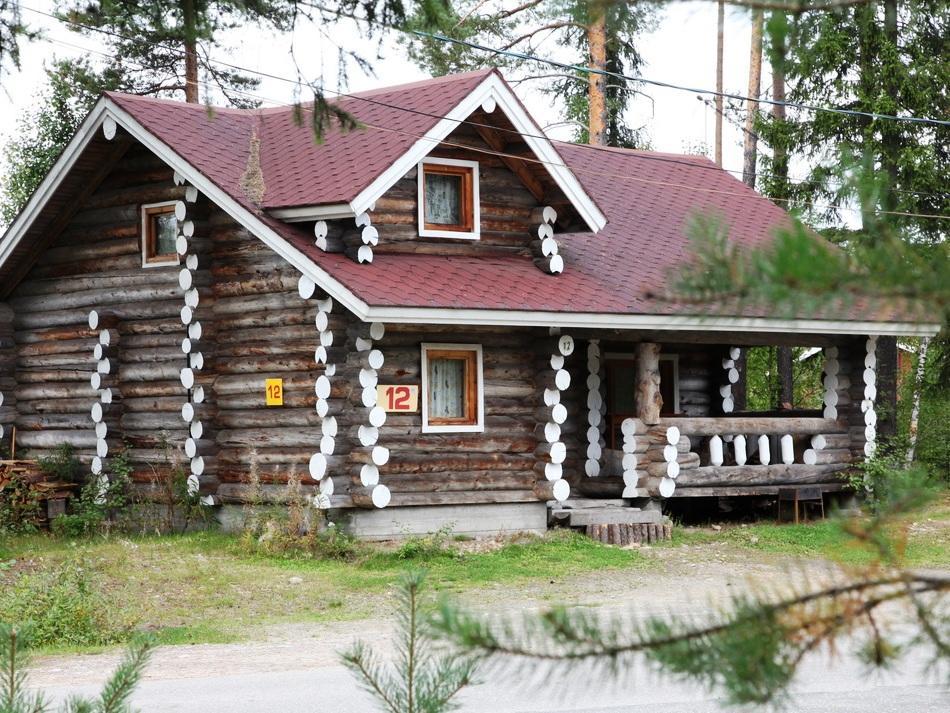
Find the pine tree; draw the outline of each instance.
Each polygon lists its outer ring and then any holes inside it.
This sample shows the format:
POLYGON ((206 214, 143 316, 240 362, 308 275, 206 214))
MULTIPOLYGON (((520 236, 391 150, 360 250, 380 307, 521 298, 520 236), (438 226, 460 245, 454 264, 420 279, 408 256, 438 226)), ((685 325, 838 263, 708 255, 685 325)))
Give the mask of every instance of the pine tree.
MULTIPOLYGON (((24 669, 29 666, 30 632, 29 624, 21 627, 0 623, 0 713, 49 713, 51 709, 42 693, 27 691, 27 679, 24 669)), ((131 645, 119 665, 96 698, 90 699, 73 697, 61 709, 62 713, 130 713, 129 701, 149 660, 152 644, 146 640, 140 640, 131 645)))
POLYGON ((396 658, 392 667, 388 667, 361 641, 342 656, 343 664, 354 673, 363 688, 375 698, 381 710, 391 713, 446 713, 457 708, 454 698, 462 688, 474 682, 477 657, 436 650, 430 623, 432 605, 425 591, 425 575, 419 571, 404 574, 398 585, 396 658))
MULTIPOLYGON (((643 62, 635 44, 637 36, 654 25, 656 10, 652 3, 611 0, 528 0, 513 7, 490 5, 480 0, 467 0, 441 16, 439 24, 441 35, 502 49, 535 54, 542 43, 553 39, 571 55, 570 63, 625 75, 639 72, 643 62)), ((626 147, 644 146, 648 139, 635 127, 630 126, 624 114, 637 89, 633 84, 594 73, 551 70, 550 66, 472 49, 433 39, 423 38, 408 44, 409 57, 433 76, 491 66, 502 66, 521 75, 515 82, 540 80, 547 83, 545 90, 563 104, 563 121, 576 127, 575 140, 584 143, 626 147)))

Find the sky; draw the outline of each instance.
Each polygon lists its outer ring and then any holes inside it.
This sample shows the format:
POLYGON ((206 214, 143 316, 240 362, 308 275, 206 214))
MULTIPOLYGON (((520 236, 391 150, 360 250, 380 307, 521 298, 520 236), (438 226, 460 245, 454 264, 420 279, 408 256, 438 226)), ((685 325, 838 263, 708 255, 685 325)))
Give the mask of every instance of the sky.
MULTIPOLYGON (((376 51, 376 40, 366 40, 352 23, 344 22, 325 34, 305 23, 298 27, 293 37, 276 35, 253 28, 240 28, 224 35, 231 52, 220 52, 212 57, 256 71, 287 78, 298 76, 289 48, 292 42, 297 63, 310 79, 324 76, 329 90, 342 89, 336 82, 338 45, 346 49, 359 49, 372 58, 376 51)), ((646 62, 641 71, 643 77, 699 88, 715 89, 716 6, 714 2, 671 3, 662 9, 656 29, 640 38, 637 44, 646 62)), ((48 0, 23 0, 23 19, 34 28, 43 30, 44 39, 23 46, 21 70, 7 76, 0 91, 0 141, 5 141, 17 130, 17 118, 32 107, 45 81, 43 67, 52 57, 77 58, 88 52, 95 61, 104 61, 98 53, 108 49, 100 40, 79 35, 58 22, 31 12, 30 8, 50 13, 55 5, 48 0)), ((631 125, 643 127, 655 150, 682 154, 704 144, 712 152, 715 112, 692 92, 644 86, 645 97, 638 97, 627 110, 631 125)), ((347 91, 358 91, 422 79, 427 76, 406 58, 405 51, 393 37, 382 43, 382 59, 373 61, 375 76, 368 76, 355 67, 349 67, 347 91)), ((747 83, 750 35, 749 15, 740 9, 726 9, 724 89, 745 95, 747 83)), ((562 120, 555 105, 529 81, 516 86, 516 90, 542 128, 562 120)), ((726 121, 724 127, 724 168, 742 172, 741 129, 726 121)), ((295 97, 292 83, 265 78, 255 93, 268 105, 290 103, 295 97)), ((570 139, 570 127, 553 127, 547 130, 553 138, 570 139)), ((553 42, 543 45, 538 52, 554 58, 558 49, 553 42)), ((763 70, 762 88, 771 86, 767 66, 763 70)))

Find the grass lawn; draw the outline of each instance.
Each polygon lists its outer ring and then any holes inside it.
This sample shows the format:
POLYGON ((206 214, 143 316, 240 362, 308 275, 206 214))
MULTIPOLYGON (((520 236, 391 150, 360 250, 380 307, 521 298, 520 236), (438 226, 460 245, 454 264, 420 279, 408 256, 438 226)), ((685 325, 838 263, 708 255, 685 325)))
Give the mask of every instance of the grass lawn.
MULTIPOLYGON (((795 525, 791 524, 763 523, 738 526, 724 526, 719 532, 708 528, 674 528, 674 544, 700 545, 715 542, 726 542, 737 549, 750 550, 766 554, 804 558, 823 558, 848 566, 867 565, 874 561, 876 554, 847 534, 839 522, 831 519, 795 525)), ((950 498, 944 498, 916 515, 912 521, 906 523, 906 543, 903 553, 905 566, 913 568, 950 568, 950 498)))
MULTIPOLYGON (((42 535, 5 538, 0 544, 0 620, 40 619, 39 636, 46 651, 85 651, 126 641, 133 631, 150 631, 164 644, 221 643, 253 637, 254 627, 281 622, 314 622, 351 620, 375 616, 387 612, 391 586, 405 569, 425 567, 434 590, 457 593, 516 588, 529 591, 546 581, 605 570, 664 571, 674 554, 667 548, 680 548, 692 558, 703 557, 704 547, 738 562, 749 559, 779 562, 788 557, 831 559, 850 566, 870 563, 872 554, 856 546, 835 521, 794 525, 764 523, 706 528, 674 527, 674 541, 648 552, 604 546, 572 532, 553 531, 543 538, 521 538, 496 546, 434 538, 411 540, 398 547, 362 546, 351 560, 256 555, 240 537, 211 532, 155 537, 114 537, 73 542, 42 535)), ((950 499, 946 499, 919 514, 907 527, 906 565, 913 567, 950 568, 950 499)))
POLYGON ((90 649, 90 639, 79 635, 70 638, 65 632, 92 607, 110 611, 105 620, 89 623, 80 629, 112 628, 116 635, 102 640, 101 644, 117 643, 134 630, 153 631, 161 643, 221 643, 246 637, 252 625, 291 621, 322 621, 355 619, 378 615, 391 586, 405 569, 424 567, 435 590, 457 592, 489 584, 525 584, 535 580, 610 568, 646 567, 648 560, 641 552, 608 547, 569 532, 554 532, 545 537, 512 542, 491 551, 467 551, 467 544, 417 540, 396 549, 369 548, 353 561, 268 557, 249 553, 236 536, 207 532, 159 537, 116 537, 71 543, 46 536, 14 537, 0 544, 0 589, 0 621, 9 617, 12 609, 36 608, 35 616, 60 616, 62 620, 49 622, 48 650, 90 649), (49 582, 49 578, 66 567, 81 569, 80 582, 49 582), (93 603, 75 601, 69 593, 88 585, 96 591, 93 603), (58 589, 65 590, 40 604, 36 590, 58 589), (10 596, 17 579, 24 591, 10 596), (71 616, 68 610, 78 608, 82 611, 71 616))

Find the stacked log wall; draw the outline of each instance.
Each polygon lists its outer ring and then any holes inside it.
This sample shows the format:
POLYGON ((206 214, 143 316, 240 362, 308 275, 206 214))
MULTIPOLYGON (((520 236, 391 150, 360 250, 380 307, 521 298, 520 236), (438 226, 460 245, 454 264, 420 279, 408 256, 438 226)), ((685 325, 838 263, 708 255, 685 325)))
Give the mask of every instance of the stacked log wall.
MULTIPOLYGON (((319 344, 316 322, 317 301, 302 299, 298 291, 299 272, 221 210, 211 211, 213 303, 212 311, 214 358, 211 374, 213 381, 219 493, 224 501, 239 498, 252 475, 266 485, 284 486, 292 474, 308 485, 316 483, 309 476, 308 462, 321 441, 321 422, 316 410, 315 380, 324 372, 324 366, 316 363, 315 350, 319 344), (283 379, 283 406, 265 406, 265 381, 269 378, 283 379)), ((342 343, 350 315, 337 307, 330 315, 332 331, 342 343)), ((339 370, 330 399, 331 413, 339 412, 345 394, 339 370)), ((345 353, 336 340, 330 349, 336 360, 345 353)))
POLYGON ((379 443, 390 449, 390 460, 380 471, 380 481, 392 491, 392 505, 492 502, 517 502, 538 500, 533 491, 538 478, 535 467, 537 413, 543 405, 541 392, 536 385, 537 363, 534 341, 542 336, 542 331, 515 331, 496 328, 424 327, 387 323, 385 336, 378 345, 385 355, 385 363, 379 371, 379 384, 421 384, 421 343, 481 344, 483 350, 485 423, 484 433, 422 433, 421 413, 402 414, 390 413, 380 430, 379 443))
POLYGON ((143 268, 141 262, 140 205, 183 198, 185 188, 174 185, 172 170, 142 147, 132 147, 99 186, 77 209, 76 213, 12 293, 8 302, 15 312, 17 427, 20 452, 27 456, 45 456, 62 443, 72 443, 81 459, 87 461, 94 455, 95 437, 90 411, 98 396, 89 383, 96 364, 92 354, 98 336, 87 324, 90 310, 113 314, 118 318, 119 341, 117 382, 122 416, 110 431, 122 436, 130 447, 129 456, 138 479, 152 477, 154 463, 168 460, 163 443, 179 449, 185 435, 180 413, 183 393, 178 374, 185 361, 179 345, 185 332, 179 314, 181 303, 177 266, 143 268))

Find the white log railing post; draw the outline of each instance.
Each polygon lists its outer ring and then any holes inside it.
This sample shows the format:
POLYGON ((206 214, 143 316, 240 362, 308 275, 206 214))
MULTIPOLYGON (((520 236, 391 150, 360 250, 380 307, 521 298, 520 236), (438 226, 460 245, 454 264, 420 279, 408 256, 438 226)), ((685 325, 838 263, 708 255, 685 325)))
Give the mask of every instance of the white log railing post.
MULTIPOLYGON (((543 388, 543 412, 547 419, 544 423, 539 424, 539 442, 534 454, 538 460, 537 467, 545 478, 536 485, 535 491, 539 498, 550 499, 562 502, 570 496, 570 485, 563 478, 563 463, 566 457, 566 446, 561 440, 561 426, 567 419, 567 409, 561 402, 561 394, 570 387, 571 377, 565 366, 566 358, 573 354, 575 344, 572 336, 559 334, 559 329, 553 328, 549 331, 555 340, 548 354, 548 365, 554 376, 549 380, 550 386, 543 388)), ((602 454, 599 443, 588 443, 587 454, 588 460, 599 461, 602 454)))
POLYGON ((105 471, 105 460, 109 454, 108 427, 106 420, 107 411, 117 395, 114 391, 115 380, 113 376, 119 366, 114 359, 118 344, 117 320, 113 318, 106 318, 94 309, 88 316, 89 328, 95 332, 98 330, 98 339, 94 347, 93 356, 96 366, 90 378, 90 386, 98 394, 99 400, 91 407, 91 416, 94 426, 96 441, 96 454, 92 459, 90 468, 92 473, 97 479, 100 497, 104 497, 109 482, 108 475, 105 471))
POLYGON ((377 402, 378 369, 384 365, 384 355, 380 349, 373 347, 385 336, 385 325, 379 322, 360 324, 355 341, 360 360, 358 378, 361 389, 361 400, 365 413, 365 423, 360 424, 357 430, 357 438, 361 446, 367 450, 368 462, 360 466, 350 493, 354 503, 363 507, 385 508, 391 502, 391 493, 388 487, 380 482, 379 470, 389 462, 390 449, 378 444, 379 430, 386 422, 386 411, 377 402))
POLYGON ((649 446, 649 437, 646 436, 648 428, 639 418, 627 418, 621 424, 621 431, 623 438, 622 474, 624 483, 623 498, 649 497, 650 493, 647 489, 646 453, 649 446))
POLYGON ((530 245, 534 258, 535 265, 544 272, 557 275, 563 272, 564 265, 563 258, 559 253, 559 245, 554 236, 553 227, 557 217, 556 211, 550 205, 533 211, 532 220, 539 223, 536 232, 537 238, 532 240, 530 245))
POLYGON ((587 436, 588 450, 585 465, 585 472, 588 477, 598 477, 601 472, 601 457, 592 458, 592 450, 596 445, 601 455, 603 451, 601 427, 604 421, 601 410, 604 401, 601 390, 602 381, 600 376, 601 362, 601 356, 599 340, 593 339, 588 343, 587 356, 587 368, 588 372, 586 384, 587 388, 587 436))
MULTIPOLYGON (((316 411, 321 423, 321 438, 318 451, 311 456, 308 465, 308 471, 311 478, 319 484, 316 492, 312 499, 313 505, 319 509, 329 509, 331 505, 330 497, 334 491, 334 485, 331 473, 331 460, 335 451, 338 426, 336 417, 329 414, 329 400, 332 386, 331 379, 336 373, 337 364, 330 359, 334 336, 330 321, 330 316, 334 306, 332 298, 327 296, 315 299, 317 307, 315 323, 318 339, 314 354, 315 363, 323 368, 323 372, 315 380, 316 411)), ((301 276, 298 280, 298 295, 305 300, 314 299, 317 293, 316 285, 309 277, 301 276)))

